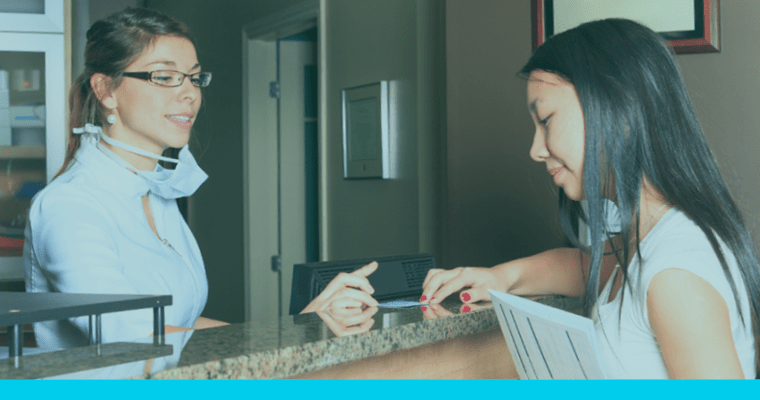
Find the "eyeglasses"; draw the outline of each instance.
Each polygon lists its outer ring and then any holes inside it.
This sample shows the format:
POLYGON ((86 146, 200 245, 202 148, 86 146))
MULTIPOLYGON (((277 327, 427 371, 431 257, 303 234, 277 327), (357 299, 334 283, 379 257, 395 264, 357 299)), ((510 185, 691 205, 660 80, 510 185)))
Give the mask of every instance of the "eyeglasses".
POLYGON ((158 85, 168 87, 176 87, 182 85, 186 77, 190 77, 191 84, 196 87, 206 87, 210 84, 212 76, 212 72, 199 72, 192 74, 186 74, 178 71, 164 70, 157 70, 159 71, 143 72, 122 72, 123 76, 131 77, 139 79, 146 80, 158 85))

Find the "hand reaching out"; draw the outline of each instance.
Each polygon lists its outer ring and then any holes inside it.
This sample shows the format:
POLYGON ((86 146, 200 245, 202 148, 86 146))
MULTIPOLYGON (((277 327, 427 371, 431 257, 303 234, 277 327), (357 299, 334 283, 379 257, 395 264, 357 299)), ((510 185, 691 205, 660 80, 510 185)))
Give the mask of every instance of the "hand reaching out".
POLYGON ((468 289, 460 293, 460 299, 465 303, 471 303, 485 300, 490 302, 489 289, 505 291, 505 283, 500 281, 499 277, 492 268, 472 267, 460 267, 449 270, 437 269, 429 270, 423 285, 423 294, 421 298, 421 302, 438 303, 453 293, 463 289, 468 289))
POLYGON ((378 266, 377 262, 373 262, 357 270, 350 273, 339 273, 327 286, 301 313, 305 313, 319 311, 323 311, 328 309, 351 308, 359 308, 365 305, 371 307, 376 307, 379 303, 370 295, 375 292, 366 277, 375 271, 378 266))

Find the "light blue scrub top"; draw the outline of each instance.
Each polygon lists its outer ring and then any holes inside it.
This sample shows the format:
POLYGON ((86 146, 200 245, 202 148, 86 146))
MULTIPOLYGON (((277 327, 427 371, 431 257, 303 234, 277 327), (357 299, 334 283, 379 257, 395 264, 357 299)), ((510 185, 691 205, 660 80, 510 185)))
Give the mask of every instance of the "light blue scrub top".
MULTIPOLYGON (((116 294, 172 294, 174 303, 165 310, 166 324, 192 328, 207 302, 208 285, 201 253, 193 235, 180 213, 175 200, 168 200, 150 193, 149 198, 156 229, 161 239, 153 233, 146 218, 141 199, 149 190, 142 178, 120 166, 97 148, 95 138, 88 134, 82 136, 82 143, 69 169, 36 195, 32 203, 25 233, 24 260, 27 292, 50 292, 116 294)), ((33 326, 39 348, 54 349, 80 346, 88 344, 88 316, 65 320, 37 323, 33 326)), ((141 310, 106 314, 102 315, 102 341, 106 343, 148 337, 153 331, 153 310, 141 310)))

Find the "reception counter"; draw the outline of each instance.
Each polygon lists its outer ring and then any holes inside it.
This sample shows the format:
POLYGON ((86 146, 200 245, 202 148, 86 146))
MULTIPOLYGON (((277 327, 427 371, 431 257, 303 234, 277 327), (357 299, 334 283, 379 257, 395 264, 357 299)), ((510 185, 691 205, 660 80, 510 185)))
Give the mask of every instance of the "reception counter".
MULTIPOLYGON (((24 357, 8 359, 5 366, 0 367, 0 378, 155 379, 274 379, 279 378, 330 379, 413 378, 417 379, 440 378, 513 378, 517 376, 491 303, 466 306, 453 297, 434 307, 396 309, 383 307, 365 312, 364 316, 349 316, 333 313, 315 313, 284 317, 266 322, 261 321, 166 335, 165 344, 149 338, 131 343, 104 344, 98 349, 94 346, 38 354, 32 349, 24 349, 24 357), (348 320, 351 326, 364 320, 363 328, 347 327, 340 322, 348 320)), ((578 298, 548 297, 536 301, 563 309, 574 310, 580 306, 578 298)))

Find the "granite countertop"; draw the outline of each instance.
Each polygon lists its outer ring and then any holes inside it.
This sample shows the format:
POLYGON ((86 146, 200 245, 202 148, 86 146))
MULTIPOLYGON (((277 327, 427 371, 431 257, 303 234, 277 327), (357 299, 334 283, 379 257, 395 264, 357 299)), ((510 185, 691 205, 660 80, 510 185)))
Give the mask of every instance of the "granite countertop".
MULTIPOLYGON (((434 308, 415 307, 404 309, 383 308, 366 310, 362 315, 349 317, 334 313, 315 313, 282 317, 271 321, 242 323, 221 327, 166 335, 166 344, 154 343, 152 337, 130 343, 105 344, 98 355, 96 345, 34 355, 34 349, 24 349, 24 356, 0 366, 0 378, 145 379, 268 379, 289 377, 363 359, 498 328, 498 321, 490 303, 481 303, 469 306, 462 305, 458 298, 451 297, 434 308), (344 318, 354 327, 346 328, 339 323, 344 318), (363 328, 353 326, 364 320, 363 328)), ((561 309, 573 310, 580 307, 580 299, 555 296, 536 300, 561 309)))

